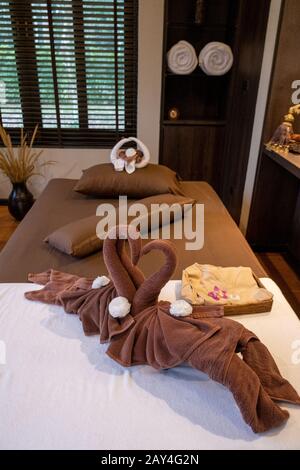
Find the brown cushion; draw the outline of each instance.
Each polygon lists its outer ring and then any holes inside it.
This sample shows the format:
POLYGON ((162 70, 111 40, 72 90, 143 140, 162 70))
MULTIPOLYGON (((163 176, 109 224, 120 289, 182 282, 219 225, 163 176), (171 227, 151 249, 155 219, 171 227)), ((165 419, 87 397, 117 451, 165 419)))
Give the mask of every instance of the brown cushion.
POLYGON ((64 253, 78 257, 83 257, 101 249, 102 247, 103 241, 98 238, 96 234, 96 227, 100 217, 94 215, 77 220, 62 227, 53 232, 43 240, 55 248, 64 253))
MULTIPOLYGON (((96 233, 96 228, 100 218, 99 216, 93 215, 88 217, 77 220, 66 225, 58 229, 46 237, 44 241, 60 251, 67 254, 77 257, 84 257, 102 249, 103 240, 99 238, 96 233)), ((182 207, 185 204, 194 204, 195 200, 189 197, 172 195, 173 194, 162 194, 138 200, 128 204, 128 208, 134 202, 142 203, 147 207, 149 224, 150 226, 151 212, 151 204, 166 204, 171 205, 177 203, 182 207)), ((159 226, 162 224, 162 218, 160 213, 159 226)), ((174 213, 171 213, 171 222, 174 220, 174 213)), ((128 217, 128 224, 135 216, 133 217, 128 217)), ((175 217, 179 217, 177 213, 175 213, 175 217)))
MULTIPOLYGON (((161 194, 144 198, 134 202, 143 204, 147 207, 148 211, 148 232, 151 228, 155 229, 162 226, 164 212, 164 208, 160 207, 157 211, 157 208, 151 207, 154 204, 167 205, 168 216, 169 212, 168 208, 176 203, 175 210, 170 213, 170 224, 182 217, 183 213, 183 206, 186 204, 191 204, 193 205, 196 201, 190 197, 178 195, 170 194, 161 194), (151 227, 151 217, 154 213, 158 213, 158 223, 156 227, 155 226, 151 227)), ((128 217, 127 223, 130 223, 135 217, 139 217, 139 213, 137 216, 128 217)))
POLYGON ((142 198, 154 195, 167 193, 176 194, 182 194, 179 184, 178 178, 175 172, 165 166, 156 164, 149 164, 146 168, 138 169, 133 173, 129 175, 125 171, 119 172, 115 171, 112 164, 108 163, 94 166, 84 170, 82 176, 73 189, 81 194, 107 198, 114 198, 120 195, 126 195, 132 198, 142 198))

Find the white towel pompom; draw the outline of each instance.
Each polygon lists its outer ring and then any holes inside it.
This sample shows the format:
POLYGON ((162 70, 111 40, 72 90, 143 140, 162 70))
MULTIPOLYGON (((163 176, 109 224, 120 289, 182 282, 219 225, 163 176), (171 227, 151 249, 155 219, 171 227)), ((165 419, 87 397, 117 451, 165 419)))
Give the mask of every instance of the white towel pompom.
POLYGON ((99 276, 95 278, 92 284, 92 289, 95 289, 103 287, 109 284, 110 280, 107 276, 99 276))
POLYGON ((177 317, 183 316, 182 317, 191 315, 193 311, 193 307, 187 302, 184 300, 177 300, 170 304, 170 314, 177 317))
POLYGON ((110 303, 108 307, 109 313, 113 318, 122 318, 126 316, 130 311, 131 307, 131 305, 128 300, 124 297, 119 296, 119 297, 114 298, 110 303))

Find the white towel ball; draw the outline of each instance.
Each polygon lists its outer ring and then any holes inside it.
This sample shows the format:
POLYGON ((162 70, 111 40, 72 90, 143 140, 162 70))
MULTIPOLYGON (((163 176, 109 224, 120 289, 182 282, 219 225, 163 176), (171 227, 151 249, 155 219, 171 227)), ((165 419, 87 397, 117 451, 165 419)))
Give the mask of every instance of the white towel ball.
POLYGON ((123 159, 119 158, 115 160, 113 164, 114 164, 114 167, 115 171, 123 171, 125 166, 125 161, 123 159))
POLYGON ((109 313, 113 318, 122 318, 126 316, 130 311, 131 307, 131 305, 128 300, 124 297, 120 296, 115 298, 110 302, 110 303, 108 307, 109 313))
POLYGON ((182 300, 177 300, 171 303, 170 308, 170 314, 177 317, 183 316, 182 317, 191 315, 193 311, 193 307, 187 302, 186 301, 181 299, 182 300))
POLYGON ((95 289, 103 287, 109 284, 110 280, 107 276, 99 276, 95 278, 92 284, 92 289, 95 289))

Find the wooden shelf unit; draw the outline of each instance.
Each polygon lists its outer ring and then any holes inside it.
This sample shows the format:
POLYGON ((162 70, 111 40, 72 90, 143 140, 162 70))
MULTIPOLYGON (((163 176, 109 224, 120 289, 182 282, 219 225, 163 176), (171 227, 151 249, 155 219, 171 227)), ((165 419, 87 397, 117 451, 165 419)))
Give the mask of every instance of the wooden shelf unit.
POLYGON ((160 152, 160 162, 174 169, 186 180, 207 180, 219 194, 235 219, 239 219, 253 123, 269 8, 270 0, 205 0, 203 24, 195 24, 196 0, 165 0, 164 37, 162 73, 160 152), (189 75, 178 75, 171 72, 167 65, 167 51, 181 39, 192 43, 197 55, 208 42, 219 41, 228 44, 233 51, 234 61, 232 69, 224 76, 208 76, 198 67, 189 75), (173 107, 178 108, 180 115, 178 121, 170 121, 168 112, 173 107))

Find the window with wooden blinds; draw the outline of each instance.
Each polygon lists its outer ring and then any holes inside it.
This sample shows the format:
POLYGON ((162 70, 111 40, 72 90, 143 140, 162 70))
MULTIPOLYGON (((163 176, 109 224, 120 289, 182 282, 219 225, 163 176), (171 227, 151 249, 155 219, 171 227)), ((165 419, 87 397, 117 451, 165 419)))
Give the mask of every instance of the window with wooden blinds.
POLYGON ((35 145, 54 147, 108 147, 115 143, 119 137, 136 135, 137 89, 137 0, 0 0, 0 121, 17 143, 19 136, 19 128, 24 127, 26 131, 31 131, 38 122, 39 134, 35 145))

